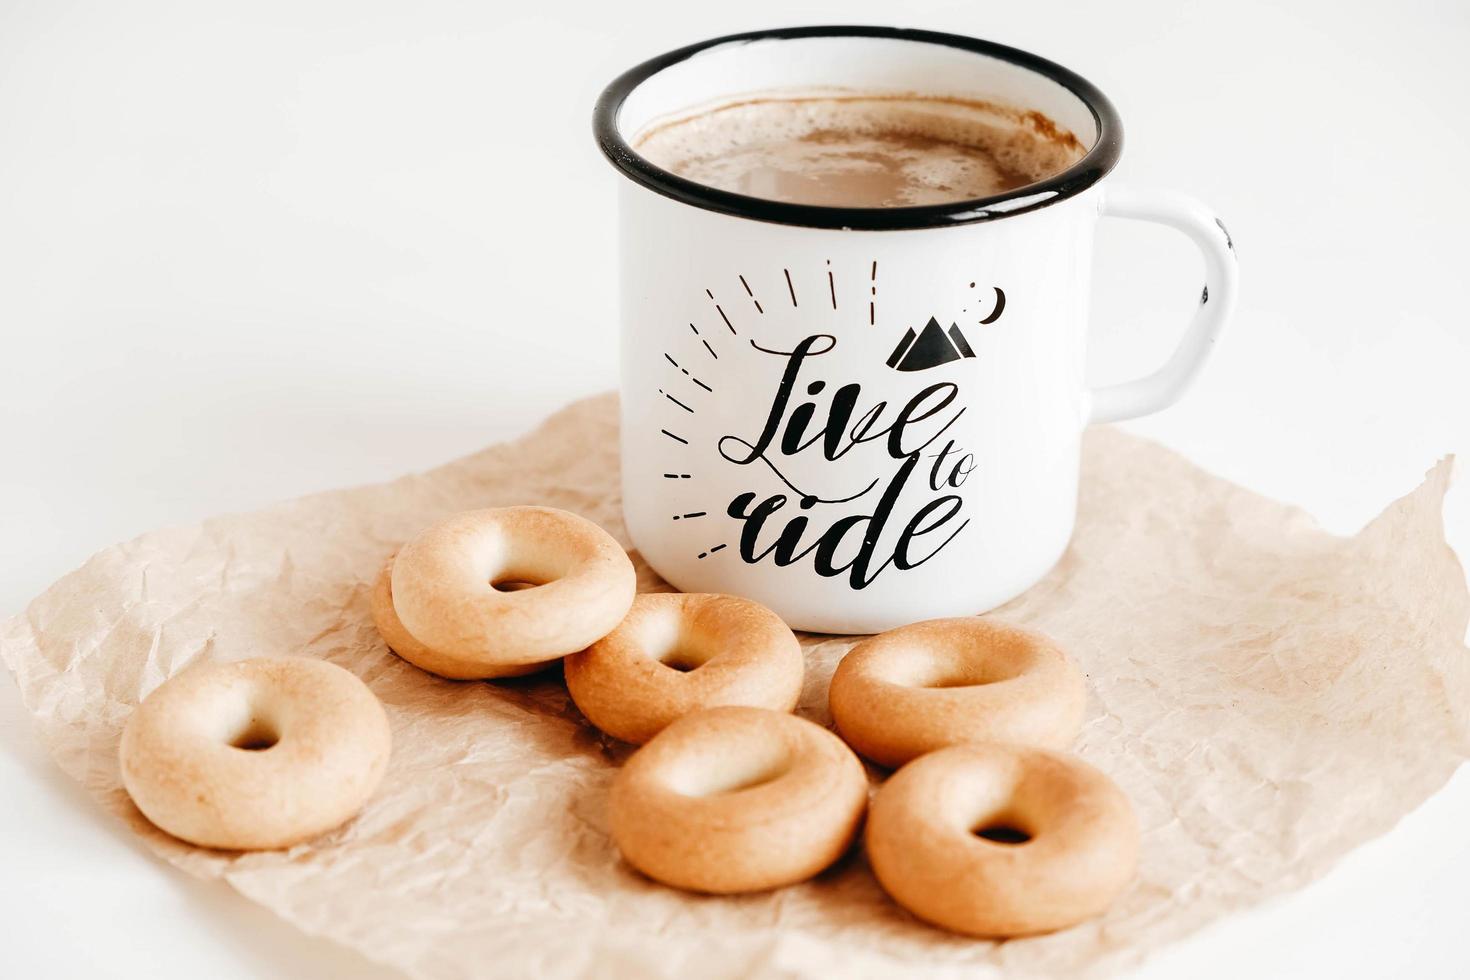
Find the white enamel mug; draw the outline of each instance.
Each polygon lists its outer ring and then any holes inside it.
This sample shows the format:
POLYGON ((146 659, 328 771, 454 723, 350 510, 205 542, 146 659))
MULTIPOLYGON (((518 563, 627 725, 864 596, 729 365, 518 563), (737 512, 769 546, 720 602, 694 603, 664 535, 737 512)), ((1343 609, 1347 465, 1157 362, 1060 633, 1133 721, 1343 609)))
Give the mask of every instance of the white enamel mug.
POLYGON ((1179 194, 1114 187, 1107 179, 1122 150, 1121 120, 1103 94, 1075 73, 1028 53, 968 37, 892 28, 825 27, 775 30, 715 39, 652 59, 614 80, 596 106, 594 128, 601 148, 620 173, 622 485, 626 523, 635 546, 658 573, 682 591, 741 594, 770 606, 794 628, 837 633, 873 632, 928 618, 979 613, 1005 602, 1039 580, 1064 553, 1075 522, 1081 433, 1088 424, 1143 415, 1171 405, 1194 379, 1229 316, 1236 295, 1236 264, 1228 233, 1207 208, 1179 194), (1038 111, 1077 137, 1087 151, 1073 167, 1044 181, 993 197, 950 204, 882 209, 818 207, 768 201, 701 186, 659 168, 632 150, 638 134, 653 124, 762 94, 826 90, 963 97, 1038 111), (1083 374, 1094 230, 1103 215, 1163 223, 1184 232, 1204 254, 1206 282, 1184 340, 1166 365, 1138 381, 1089 390, 1083 374))

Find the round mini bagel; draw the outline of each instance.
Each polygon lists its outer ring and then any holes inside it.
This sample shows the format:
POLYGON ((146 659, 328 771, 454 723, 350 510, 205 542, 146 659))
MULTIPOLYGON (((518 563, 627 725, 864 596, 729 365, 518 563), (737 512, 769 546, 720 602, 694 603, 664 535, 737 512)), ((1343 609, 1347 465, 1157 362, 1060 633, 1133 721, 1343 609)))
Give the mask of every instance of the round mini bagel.
POLYGON ((1082 725, 1086 698, 1084 677, 1068 657, 1045 636, 991 620, 966 617, 921 622, 879 634, 855 646, 838 665, 829 688, 829 707, 841 735, 858 753, 884 766, 895 767, 936 748, 973 741, 1008 741, 1063 749, 1074 740, 1082 725))
POLYGON ((555 660, 522 665, 510 665, 498 666, 465 660, 433 650, 421 643, 404 628, 393 605, 391 575, 396 553, 387 559, 375 583, 371 597, 371 613, 378 631, 390 649, 402 659, 424 670, 449 679, 487 679, 522 676, 543 670, 554 664, 555 660))
POLYGON ((947 929, 976 936, 1006 937, 1045 932, 1066 927, 1104 911, 1131 881, 1136 865, 1140 830, 1128 799, 1103 773, 1071 756, 1038 748, 992 743, 953 746, 928 754, 904 766, 879 789, 873 802, 865 834, 869 861, 883 889, 900 905, 922 919, 947 929))
POLYGON ((388 720, 378 699, 354 674, 325 661, 291 656, 192 666, 151 692, 129 718, 123 732, 119 754, 124 787, 148 820, 173 836, 198 845, 226 849, 266 849, 286 847, 328 831, 354 816, 381 782, 390 754, 388 720))
POLYGON ((824 728, 787 713, 751 707, 720 707, 694 713, 675 721, 635 753, 615 777, 610 796, 610 824, 612 837, 628 863, 653 879, 683 889, 722 894, 764 890, 802 881, 827 868, 847 850, 856 835, 867 801, 867 782, 861 762, 837 737, 824 728))
POLYGON ((395 653, 426 670, 452 679, 480 679, 525 673, 586 647, 613 630, 627 612, 635 595, 636 577, 631 561, 613 538, 594 523, 568 512, 542 507, 509 507, 463 512, 430 527, 403 546, 392 561, 387 580, 375 590, 374 616, 380 631, 395 653))
POLYGON ((585 650, 568 656, 564 662, 566 684, 575 703, 592 724, 614 737, 637 744, 647 741, 676 719, 701 709, 725 705, 743 705, 789 712, 795 707, 802 688, 805 661, 794 633, 770 609, 750 600, 723 594, 650 593, 636 596, 630 611, 618 628, 585 650))

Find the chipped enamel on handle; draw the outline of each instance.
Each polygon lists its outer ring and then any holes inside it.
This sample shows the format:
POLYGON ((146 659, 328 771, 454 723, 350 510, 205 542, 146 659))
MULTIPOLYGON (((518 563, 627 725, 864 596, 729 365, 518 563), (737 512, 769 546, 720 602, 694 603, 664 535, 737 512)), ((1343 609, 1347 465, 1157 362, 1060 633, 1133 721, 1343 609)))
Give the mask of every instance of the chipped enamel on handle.
POLYGON ((1129 419, 1159 411, 1176 402, 1197 377, 1229 319, 1236 298, 1238 273, 1233 244, 1224 224, 1207 207, 1191 197, 1174 192, 1110 186, 1105 189, 1101 212, 1105 216, 1158 223, 1180 230, 1199 247, 1205 262, 1205 282, 1197 309, 1185 335, 1168 362, 1154 373, 1133 381, 1095 388, 1091 391, 1089 423, 1098 423, 1129 419))

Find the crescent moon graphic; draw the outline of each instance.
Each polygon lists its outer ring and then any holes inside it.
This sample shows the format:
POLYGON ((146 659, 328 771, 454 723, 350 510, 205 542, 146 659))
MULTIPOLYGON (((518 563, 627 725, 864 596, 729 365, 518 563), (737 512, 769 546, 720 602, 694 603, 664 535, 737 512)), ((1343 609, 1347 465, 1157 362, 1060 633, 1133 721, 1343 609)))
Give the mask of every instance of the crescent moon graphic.
POLYGON ((993 323, 1001 316, 1006 304, 1006 298, 1003 290, 999 286, 993 287, 996 294, 996 306, 992 313, 978 322, 982 325, 987 325, 993 323))

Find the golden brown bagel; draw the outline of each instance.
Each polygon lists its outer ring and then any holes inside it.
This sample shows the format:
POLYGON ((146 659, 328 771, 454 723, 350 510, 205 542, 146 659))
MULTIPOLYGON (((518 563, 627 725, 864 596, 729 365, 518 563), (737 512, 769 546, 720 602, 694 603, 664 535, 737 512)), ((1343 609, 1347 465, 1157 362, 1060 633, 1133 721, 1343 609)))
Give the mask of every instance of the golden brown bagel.
POLYGON ((440 653, 422 644, 403 627, 393 606, 391 576, 396 553, 386 560, 375 583, 371 597, 371 610, 374 622, 381 636, 391 650, 400 657, 419 668, 449 679, 484 679, 527 675, 544 669, 554 664, 555 660, 529 664, 494 667, 480 663, 468 663, 454 656, 440 653))
POLYGON ((631 604, 637 583, 633 566, 617 542, 597 525, 569 512, 543 507, 509 507, 462 512, 426 529, 402 547, 385 568, 373 592, 373 616, 379 630, 395 653, 421 668, 451 679, 477 679, 525 674, 591 644, 615 628, 631 604), (501 587, 509 583, 534 586, 511 590, 501 587))
POLYGON ((860 754, 882 765, 896 767, 926 752, 949 745, 975 741, 1007 741, 1063 749, 1075 739, 1083 719, 1086 698, 1084 678, 1067 656, 1045 636, 992 620, 966 617, 921 622, 879 634, 855 646, 838 665, 829 688, 829 706, 840 735, 860 754))
POLYGON ((736 893, 774 888, 810 878, 837 860, 854 840, 867 802, 867 781, 860 761, 838 738, 826 729, 787 713, 748 707, 721 707, 690 714, 672 723, 634 754, 614 779, 610 800, 610 833, 628 862, 648 876, 675 887, 711 893, 736 893))
POLYGON ((1066 927, 1104 911, 1130 882, 1136 867, 1139 832, 1132 806, 1117 786, 1102 773, 1071 756, 1038 748, 980 742, 941 749, 905 765, 880 788, 873 801, 866 833, 867 856, 881 885, 896 902, 920 918, 950 930, 973 935, 999 937, 1039 933, 1066 927))
POLYGON ((773 612, 758 603, 738 597, 712 594, 652 593, 637 596, 626 618, 612 633, 564 661, 566 685, 575 703, 592 724, 616 738, 641 745, 679 717, 701 709, 723 705, 744 705, 788 712, 795 707, 803 685, 804 659, 796 636, 773 612))
POLYGON ((291 656, 193 666, 162 684, 145 698, 125 725, 119 752, 123 784, 143 814, 162 830, 197 845, 229 849, 284 848, 322 833, 352 818, 380 783, 390 752, 389 724, 380 702, 354 674, 325 661, 291 656))

